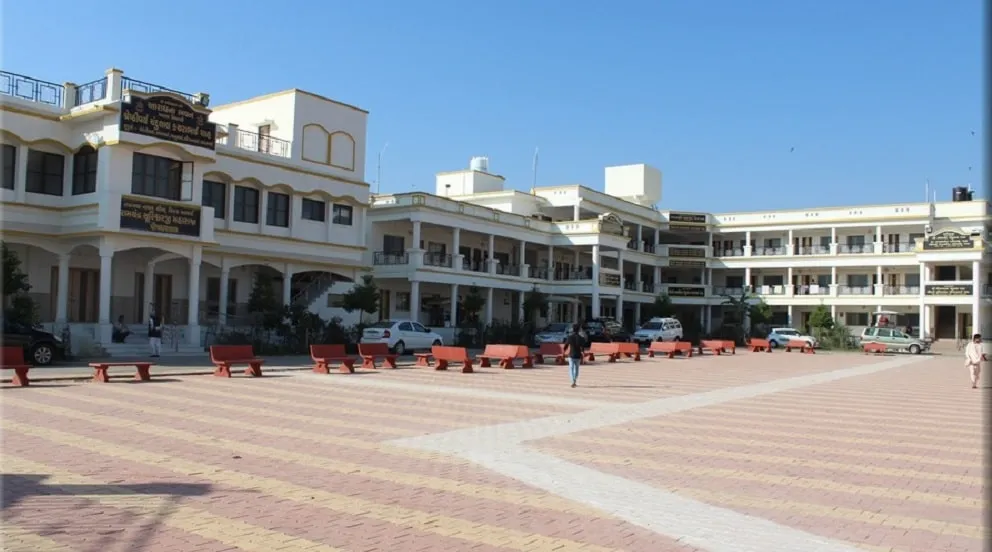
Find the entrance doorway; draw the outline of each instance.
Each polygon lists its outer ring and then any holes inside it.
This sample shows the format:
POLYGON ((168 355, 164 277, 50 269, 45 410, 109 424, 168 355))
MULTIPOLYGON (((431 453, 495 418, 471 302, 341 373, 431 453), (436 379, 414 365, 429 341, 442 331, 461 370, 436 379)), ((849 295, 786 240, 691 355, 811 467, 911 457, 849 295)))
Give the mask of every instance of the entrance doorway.
POLYGON ((378 317, 379 321, 387 320, 391 311, 390 299, 391 295, 390 291, 385 289, 380 290, 378 317))
POLYGON ((949 339, 955 338, 956 306, 934 306, 934 313, 935 318, 934 325, 934 337, 938 339, 944 338, 949 339))
MULTIPOLYGON (((172 311, 172 275, 166 274, 154 274, 154 285, 152 298, 152 303, 160 317, 165 316, 168 323, 176 323, 179 315, 172 311)), ((145 273, 135 273, 134 316, 134 323, 146 323, 145 317, 149 314, 148 305, 144 305, 145 283, 145 273)))

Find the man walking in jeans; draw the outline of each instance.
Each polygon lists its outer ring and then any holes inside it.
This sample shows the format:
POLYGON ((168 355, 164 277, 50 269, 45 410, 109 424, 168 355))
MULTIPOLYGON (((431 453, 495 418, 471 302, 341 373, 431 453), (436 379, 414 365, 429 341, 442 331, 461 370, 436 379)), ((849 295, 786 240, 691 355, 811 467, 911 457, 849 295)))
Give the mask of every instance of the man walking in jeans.
POLYGON ((572 328, 572 333, 567 337, 566 342, 568 357, 569 369, 571 381, 571 387, 574 388, 577 386, 577 380, 579 372, 585 340, 580 333, 580 324, 574 324, 572 328))
POLYGON ((151 351, 151 357, 156 358, 160 356, 161 349, 162 327, 162 322, 153 305, 150 309, 150 314, 148 322, 148 331, 149 343, 151 351))

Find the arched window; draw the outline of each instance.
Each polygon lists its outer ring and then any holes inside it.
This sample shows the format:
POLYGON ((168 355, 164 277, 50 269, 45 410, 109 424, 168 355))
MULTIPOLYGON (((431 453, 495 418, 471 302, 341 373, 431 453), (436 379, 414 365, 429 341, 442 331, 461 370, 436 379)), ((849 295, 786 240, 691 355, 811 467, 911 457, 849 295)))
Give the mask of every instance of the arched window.
POLYGON ((95 149, 87 145, 83 147, 75 153, 73 161, 73 172, 72 191, 73 195, 92 193, 96 192, 96 183, 98 154, 95 149))

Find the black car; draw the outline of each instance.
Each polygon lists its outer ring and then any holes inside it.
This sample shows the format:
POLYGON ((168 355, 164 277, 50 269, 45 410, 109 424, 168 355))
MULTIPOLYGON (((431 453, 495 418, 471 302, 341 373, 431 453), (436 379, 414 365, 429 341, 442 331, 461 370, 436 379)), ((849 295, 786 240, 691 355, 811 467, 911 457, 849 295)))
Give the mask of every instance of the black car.
POLYGON ((3 346, 20 346, 24 348, 26 361, 36 365, 49 365, 56 359, 65 357, 65 351, 64 344, 61 338, 42 329, 3 320, 3 346))
POLYGON ((596 319, 587 321, 582 326, 591 342, 625 342, 630 341, 630 335, 620 324, 613 320, 607 319, 596 319))

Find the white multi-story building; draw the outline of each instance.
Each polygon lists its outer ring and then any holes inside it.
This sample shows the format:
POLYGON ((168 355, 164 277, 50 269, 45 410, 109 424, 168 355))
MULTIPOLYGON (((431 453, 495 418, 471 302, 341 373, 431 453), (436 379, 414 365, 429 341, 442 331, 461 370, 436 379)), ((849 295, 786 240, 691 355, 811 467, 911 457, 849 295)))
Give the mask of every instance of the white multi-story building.
POLYGON ((20 257, 44 323, 71 326, 74 349, 90 341, 112 351, 111 324, 121 319, 140 333, 152 304, 163 315, 175 343, 198 349, 206 326, 243 316, 255 273, 269 271, 285 303, 302 302, 327 315, 327 295, 347 288, 365 266, 365 228, 369 189, 364 176, 367 111, 308 92, 295 89, 210 108, 208 95, 181 92, 128 77, 113 68, 100 78, 85 84, 60 84, 0 71, 0 111, 2 238, 20 257))
POLYGON ((468 170, 437 174, 435 193, 419 192, 374 196, 369 214, 369 241, 376 278, 384 289, 382 317, 407 317, 435 326, 456 326, 459 313, 450 307, 474 285, 488 297, 484 321, 519 318, 525 293, 536 287, 551 298, 547 321, 570 321, 599 316, 639 323, 658 294, 667 294, 677 306, 698 306, 698 318, 705 330, 718 325, 728 295, 739 296, 746 289, 772 306, 776 324, 802 326, 818 304, 828 306, 835 318, 855 328, 869 324, 872 311, 892 311, 904 314, 905 323, 937 338, 959 336, 990 321, 975 317, 989 301, 988 237, 989 203, 981 200, 717 214, 657 210, 662 190, 660 171, 645 165, 606 167, 603 193, 581 185, 539 187, 528 193, 506 189, 503 178, 489 170, 487 158, 474 158, 468 170))

